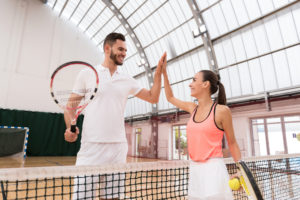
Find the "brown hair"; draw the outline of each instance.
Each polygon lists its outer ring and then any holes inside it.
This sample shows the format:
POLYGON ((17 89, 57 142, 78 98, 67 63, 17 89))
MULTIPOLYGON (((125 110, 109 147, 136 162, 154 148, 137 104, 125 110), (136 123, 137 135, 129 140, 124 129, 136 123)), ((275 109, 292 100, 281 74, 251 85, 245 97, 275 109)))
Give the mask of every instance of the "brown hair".
POLYGON ((203 70, 199 71, 202 72, 203 76, 203 81, 209 81, 210 83, 210 89, 211 95, 217 92, 219 88, 218 96, 216 100, 217 103, 219 104, 226 105, 226 95, 224 85, 220 82, 220 78, 219 74, 214 73, 213 71, 207 70, 203 70))
POLYGON ((125 41, 125 36, 123 34, 119 33, 111 32, 113 33, 108 34, 105 39, 103 45, 103 49, 105 45, 108 44, 111 46, 119 39, 120 40, 125 41))

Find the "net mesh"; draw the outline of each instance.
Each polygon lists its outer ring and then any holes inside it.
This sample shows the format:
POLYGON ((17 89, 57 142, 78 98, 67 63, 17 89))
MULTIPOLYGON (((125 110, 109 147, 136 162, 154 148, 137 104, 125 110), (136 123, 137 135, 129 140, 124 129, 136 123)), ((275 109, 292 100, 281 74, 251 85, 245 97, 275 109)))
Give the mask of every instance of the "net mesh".
MULTIPOLYGON (((165 162, 131 163, 126 164, 94 167, 73 166, 34 168, 4 169, 0 170, 0 178, 1 184, 0 191, 0 199, 104 199, 188 199, 189 161, 166 161, 165 162)), ((258 184, 264 199, 274 199, 293 200, 300 199, 300 155, 286 155, 278 157, 259 158, 244 160, 252 172, 258 184)), ((229 161, 225 160, 229 175, 237 173, 237 168, 235 164, 229 161)), ((248 199, 243 190, 233 191, 234 199, 248 199)))
MULTIPOLYGON (((248 167, 251 171, 262 193, 264 199, 277 200, 293 200, 300 199, 300 155, 297 155, 297 157, 289 157, 291 158, 284 157, 276 158, 276 157, 268 159, 247 161, 246 163, 248 167)), ((240 191, 234 191, 234 195, 236 199, 248 199, 245 193, 240 191)), ((229 174, 234 174, 237 170, 235 164, 227 164, 227 167, 229 174)))
POLYGON ((4 170, 2 173, 0 170, 0 177, 6 176, 8 180, 1 179, 1 192, 4 199, 146 199, 183 199, 187 196, 188 184, 188 162, 152 162, 154 163, 131 164, 103 167, 56 167, 19 169, 17 173, 19 176, 18 180, 13 180, 13 177, 7 177, 12 175, 13 169, 4 170), (30 173, 35 173, 35 176, 30 173), (41 173, 39 176, 37 173, 41 173))

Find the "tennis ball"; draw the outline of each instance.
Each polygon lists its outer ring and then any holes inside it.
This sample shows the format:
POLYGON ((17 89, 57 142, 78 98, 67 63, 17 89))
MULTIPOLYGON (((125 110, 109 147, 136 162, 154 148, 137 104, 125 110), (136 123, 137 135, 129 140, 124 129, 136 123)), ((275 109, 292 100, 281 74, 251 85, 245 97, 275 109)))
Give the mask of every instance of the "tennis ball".
POLYGON ((240 186, 240 182, 239 179, 235 178, 234 178, 230 180, 229 179, 228 185, 229 183, 229 187, 233 190, 239 190, 241 185, 240 186))
POLYGON ((300 134, 299 132, 296 136, 297 140, 300 141, 300 134))

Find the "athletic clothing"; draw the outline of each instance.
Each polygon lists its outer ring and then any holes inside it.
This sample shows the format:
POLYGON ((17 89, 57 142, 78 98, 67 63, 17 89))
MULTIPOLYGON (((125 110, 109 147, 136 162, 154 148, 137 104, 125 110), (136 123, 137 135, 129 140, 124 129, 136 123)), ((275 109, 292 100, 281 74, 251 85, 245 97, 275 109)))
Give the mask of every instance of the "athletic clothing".
MULTIPOLYGON (((128 75, 122 73, 118 70, 111 76, 109 69, 102 66, 96 66, 99 78, 99 82, 98 91, 94 99, 85 109, 84 113, 85 115, 82 130, 81 146, 76 158, 76 165, 96 165, 122 163, 126 163, 126 159, 128 150, 128 146, 125 132, 124 115, 125 108, 128 96, 131 95, 136 95, 142 89, 137 81, 128 75)), ((90 178, 84 179, 79 179, 75 178, 75 183, 79 183, 79 187, 74 187, 74 192, 73 199, 94 199, 96 190, 91 190, 96 187, 89 183, 96 182, 98 181, 90 178), (88 190, 88 192, 80 192, 80 191, 88 190)), ((109 198, 120 198, 122 195, 122 189, 114 186, 122 186, 124 178, 117 176, 106 177, 100 176, 108 180, 115 180, 113 181, 108 181, 107 185, 100 185, 100 193, 111 194, 119 189, 120 195, 109 195, 104 197, 109 198)), ((83 72, 77 77, 77 82, 73 90, 76 91, 76 88, 89 88, 92 83, 87 72, 83 72)))
POLYGON ((228 184, 229 178, 226 166, 223 160, 222 145, 222 139, 224 134, 224 130, 218 128, 215 122, 215 117, 216 103, 213 103, 207 117, 202 122, 198 122, 194 119, 197 112, 198 106, 194 111, 186 127, 187 131, 188 149, 191 160, 190 167, 189 186, 188 190, 189 200, 233 200, 233 196, 228 184))
MULTIPOLYGON (((81 144, 80 151, 77 156, 76 165, 106 165, 111 164, 126 163, 126 158, 128 150, 128 143, 96 143, 86 142, 81 144)), ((124 196, 124 175, 108 175, 100 176, 101 181, 100 190, 100 195, 103 195, 103 198, 120 198, 124 196)), ((74 183, 73 200, 86 199, 94 199, 97 195, 97 188, 100 186, 94 183, 99 183, 99 177, 92 177, 83 178, 74 178, 74 183)))
POLYGON ((201 122, 195 122, 195 116, 198 107, 196 107, 187 125, 188 150, 190 158, 194 161, 200 161, 202 162, 207 160, 210 158, 219 157, 223 157, 222 148, 222 141, 224 130, 220 129, 216 126, 215 119, 215 115, 216 103, 214 103, 211 108, 209 113, 206 119, 201 122))
POLYGON ((123 143, 100 143, 82 142, 81 145, 80 150, 77 155, 76 165, 96 165, 111 164, 122 163, 126 163, 127 154, 128 150, 128 146, 127 142, 123 143))
MULTIPOLYGON (((124 113, 127 100, 129 95, 135 95, 140 92, 142 88, 136 80, 128 75, 122 73, 118 70, 111 76, 109 69, 105 67, 101 66, 97 66, 97 70, 99 77, 99 88, 94 100, 85 108, 84 112, 85 116, 82 129, 82 142, 99 142, 103 143, 126 142, 125 128, 124 121, 124 113)), ((91 83, 89 77, 83 74, 79 76, 76 87, 74 88, 85 88, 81 85, 83 84, 88 87, 91 83)))
POLYGON ((212 158, 204 162, 197 162, 191 161, 189 171, 189 178, 188 199, 191 200, 233 200, 233 196, 230 188, 228 184, 229 177, 226 166, 222 158, 212 158))

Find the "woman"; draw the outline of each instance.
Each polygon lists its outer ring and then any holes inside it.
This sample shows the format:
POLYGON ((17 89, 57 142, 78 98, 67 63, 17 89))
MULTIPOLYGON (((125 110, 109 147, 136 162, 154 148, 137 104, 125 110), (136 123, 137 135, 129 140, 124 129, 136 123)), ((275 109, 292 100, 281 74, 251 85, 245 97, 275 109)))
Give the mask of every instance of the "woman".
POLYGON ((240 150, 235 138, 232 122, 232 116, 230 110, 226 105, 226 96, 224 87, 218 78, 220 77, 210 70, 203 70, 195 74, 192 82, 189 86, 191 90, 191 96, 196 97, 199 103, 181 101, 173 96, 173 93, 169 83, 166 68, 166 63, 164 63, 163 68, 164 84, 165 92, 167 100, 175 106, 190 113, 191 116, 187 126, 188 149, 191 160, 189 182, 189 200, 194 199, 204 199, 221 200, 233 199, 232 193, 228 185, 229 176, 223 159, 222 148, 222 140, 224 132, 234 161, 240 160, 240 150), (218 96, 215 102, 212 100, 211 95, 217 92, 218 90, 218 96))

